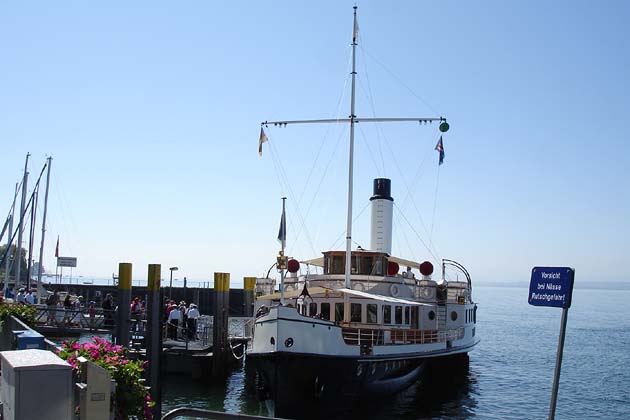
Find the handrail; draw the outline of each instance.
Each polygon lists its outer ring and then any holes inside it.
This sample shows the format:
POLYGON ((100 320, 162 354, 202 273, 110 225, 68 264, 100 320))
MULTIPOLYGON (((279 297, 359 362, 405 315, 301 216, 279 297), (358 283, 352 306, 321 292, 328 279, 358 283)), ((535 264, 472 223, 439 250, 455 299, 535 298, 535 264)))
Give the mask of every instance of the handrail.
POLYGON ((235 413, 231 413, 214 411, 194 408, 182 407, 170 411, 163 416, 160 420, 169 420, 184 416, 193 416, 199 418, 218 420, 270 420, 275 418, 235 413))
POLYGON ((464 266, 457 262, 453 260, 447 259, 442 259, 443 263, 442 265, 443 267, 443 280, 445 280, 444 278, 445 266, 447 265, 452 266, 460 270, 465 276, 467 280, 468 285, 470 294, 472 297, 472 288, 471 279, 470 275, 464 266))

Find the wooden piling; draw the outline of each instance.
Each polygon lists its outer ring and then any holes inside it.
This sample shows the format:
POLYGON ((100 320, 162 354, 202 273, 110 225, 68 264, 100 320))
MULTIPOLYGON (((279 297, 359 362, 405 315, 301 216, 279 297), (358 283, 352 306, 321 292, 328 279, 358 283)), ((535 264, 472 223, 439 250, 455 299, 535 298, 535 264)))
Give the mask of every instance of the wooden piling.
POLYGON ((228 357, 231 353, 228 340, 229 293, 230 289, 230 273, 218 273, 214 272, 214 306, 213 313, 214 317, 213 328, 213 345, 212 376, 217 379, 222 378, 226 375, 227 371, 228 357))
POLYGON ((161 264, 148 264, 148 282, 147 289, 148 293, 147 310, 146 346, 147 350, 147 359, 149 363, 148 370, 148 380, 150 388, 150 395, 155 404, 152 411, 155 418, 160 418, 161 414, 161 396, 160 377, 162 345, 162 312, 163 306, 161 300, 161 264))
POLYGON ((130 330, 130 310, 132 282, 132 263, 119 263, 119 276, 117 300, 117 314, 116 343, 128 347, 130 342, 129 336, 130 330))
POLYGON ((243 312, 245 317, 253 317, 254 309, 254 298, 256 278, 254 277, 244 277, 244 295, 243 300, 244 304, 244 308, 243 312))

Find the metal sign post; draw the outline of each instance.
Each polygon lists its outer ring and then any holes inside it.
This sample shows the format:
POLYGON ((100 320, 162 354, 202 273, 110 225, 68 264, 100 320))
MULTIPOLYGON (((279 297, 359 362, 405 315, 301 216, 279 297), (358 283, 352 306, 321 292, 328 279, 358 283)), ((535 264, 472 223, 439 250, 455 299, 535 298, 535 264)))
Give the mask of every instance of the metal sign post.
POLYGON ((532 270, 528 300, 529 304, 536 306, 560 307, 563 309, 562 314, 556 361, 549 415, 548 420, 554 420, 559 384, 567 320, 568 309, 571 305, 572 294, 575 270, 568 267, 534 267, 532 270))

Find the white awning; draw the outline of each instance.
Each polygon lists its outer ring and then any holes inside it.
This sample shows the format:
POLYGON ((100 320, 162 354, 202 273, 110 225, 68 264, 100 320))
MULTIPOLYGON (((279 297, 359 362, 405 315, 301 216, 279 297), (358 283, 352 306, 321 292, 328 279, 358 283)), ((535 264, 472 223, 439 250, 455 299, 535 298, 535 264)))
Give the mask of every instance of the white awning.
POLYGON ((406 260, 401 258, 390 256, 388 259, 388 261, 394 262, 398 263, 401 267, 409 267, 419 269, 421 264, 410 260, 406 260))
POLYGON ((321 257, 315 258, 308 260, 300 261, 300 263, 305 264, 312 265, 320 267, 323 267, 324 265, 324 258, 323 256, 321 257))
POLYGON ((365 292, 344 288, 339 289, 333 289, 335 291, 365 298, 377 300, 386 302, 402 304, 416 306, 434 306, 434 305, 413 301, 387 296, 372 294, 365 292))

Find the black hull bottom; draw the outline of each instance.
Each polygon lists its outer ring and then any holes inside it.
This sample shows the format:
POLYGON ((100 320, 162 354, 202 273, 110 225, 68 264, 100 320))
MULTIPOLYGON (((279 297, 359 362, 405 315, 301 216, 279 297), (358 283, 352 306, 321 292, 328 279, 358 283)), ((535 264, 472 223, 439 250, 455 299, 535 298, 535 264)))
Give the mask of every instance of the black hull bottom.
POLYGON ((456 366, 467 368, 467 355, 463 355, 430 359, 398 359, 394 358, 377 360, 363 359, 318 357, 318 356, 277 353, 265 355, 248 355, 247 362, 252 364, 257 373, 259 399, 272 402, 275 417, 301 419, 343 417, 352 412, 358 403, 372 397, 396 394, 416 382, 424 375, 432 376, 444 374, 446 368, 451 369, 456 366))

